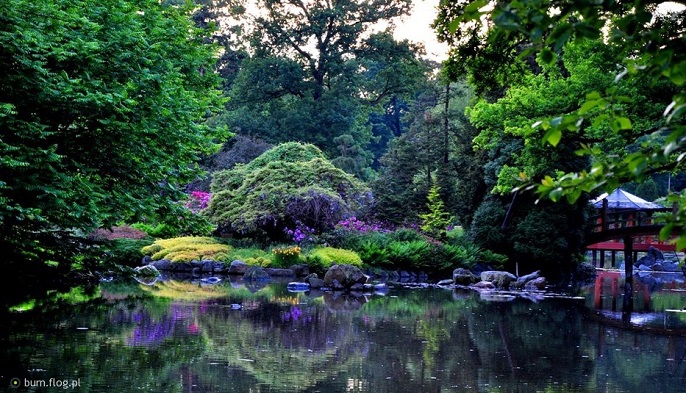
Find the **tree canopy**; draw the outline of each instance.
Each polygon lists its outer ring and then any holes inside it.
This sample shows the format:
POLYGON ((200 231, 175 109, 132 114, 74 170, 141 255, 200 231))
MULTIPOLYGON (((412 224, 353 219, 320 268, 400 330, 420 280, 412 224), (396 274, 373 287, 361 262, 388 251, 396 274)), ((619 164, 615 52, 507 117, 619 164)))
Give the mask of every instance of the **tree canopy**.
MULTIPOLYGON (((453 72, 470 74, 470 78, 492 102, 504 96, 507 89, 527 82, 528 74, 537 74, 545 67, 558 69, 562 84, 569 82, 566 56, 571 44, 602 40, 607 72, 614 76, 612 82, 598 85, 586 84, 571 97, 573 101, 548 113, 531 114, 517 125, 522 135, 537 133, 548 148, 539 147, 539 155, 545 155, 550 146, 569 146, 568 140, 580 142, 575 154, 588 157, 588 165, 581 168, 562 168, 556 173, 538 177, 522 172, 523 186, 533 185, 540 195, 556 200, 565 197, 573 203, 584 195, 614 188, 629 180, 641 180, 647 175, 663 171, 679 171, 686 147, 683 143, 686 128, 683 115, 686 108, 686 94, 682 88, 686 79, 686 58, 684 28, 685 7, 673 3, 671 11, 660 4, 648 2, 620 1, 582 2, 572 1, 524 1, 492 3, 484 0, 462 2, 442 1, 436 25, 440 37, 452 44, 453 55, 449 64, 453 72), (614 139, 625 148, 620 155, 614 155, 605 148, 606 139, 590 138, 579 141, 578 133, 600 135, 614 139)), ((678 248, 686 247, 686 234, 683 224, 686 219, 686 201, 682 198, 677 219, 665 227, 664 236, 677 229, 681 231, 678 248)), ((595 76, 587 75, 589 81, 595 76)))
POLYGON ((373 158, 368 146, 373 137, 369 120, 371 114, 383 112, 383 106, 395 98, 411 95, 419 82, 424 79, 427 68, 420 58, 422 51, 420 47, 407 41, 396 41, 392 34, 392 21, 409 13, 411 1, 406 0, 344 1, 330 2, 321 0, 305 1, 294 0, 282 1, 260 0, 256 2, 257 11, 240 13, 238 17, 243 32, 240 39, 247 43, 245 49, 249 56, 242 62, 231 87, 227 114, 221 118, 231 129, 241 134, 257 136, 272 144, 296 140, 315 144, 333 159, 340 158, 335 163, 346 170, 366 178, 372 177, 368 169, 373 158), (389 23, 388 29, 379 31, 379 24, 389 23))
POLYGON ((216 172, 212 184, 213 196, 206 212, 221 232, 239 235, 261 235, 278 240, 284 238, 286 230, 304 226, 319 231, 331 228, 346 215, 352 214, 371 203, 371 193, 354 177, 333 166, 315 145, 289 142, 274 147, 247 164, 238 164, 230 170, 216 172))
POLYGON ((0 112, 0 246, 23 258, 57 258, 56 240, 67 245, 66 239, 122 220, 156 212, 163 214, 171 212, 182 194, 180 186, 196 176, 197 167, 194 163, 199 155, 214 148, 213 138, 227 138, 224 130, 207 128, 203 123, 205 117, 220 106, 221 98, 216 88, 218 79, 214 71, 215 49, 203 43, 202 32, 194 28, 189 18, 190 10, 184 7, 161 6, 156 0, 114 1, 73 0, 68 2, 10 0, 0 3, 0 112))

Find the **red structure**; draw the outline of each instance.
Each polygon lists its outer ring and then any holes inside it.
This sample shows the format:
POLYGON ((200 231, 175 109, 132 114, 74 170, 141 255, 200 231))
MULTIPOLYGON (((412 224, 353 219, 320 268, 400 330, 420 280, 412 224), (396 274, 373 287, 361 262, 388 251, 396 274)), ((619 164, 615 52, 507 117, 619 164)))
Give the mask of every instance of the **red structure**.
POLYGON ((672 212, 673 210, 654 203, 645 201, 621 189, 617 189, 610 194, 605 194, 591 202, 598 209, 600 214, 591 221, 596 223, 589 228, 586 240, 587 250, 593 251, 593 263, 598 267, 604 268, 606 252, 610 252, 611 258, 611 267, 615 267, 617 251, 624 251, 626 260, 636 261, 638 252, 647 252, 651 247, 664 251, 677 251, 673 243, 659 240, 659 235, 662 225, 655 223, 654 216, 659 213, 672 212), (600 260, 598 265, 597 255, 600 251, 600 260))

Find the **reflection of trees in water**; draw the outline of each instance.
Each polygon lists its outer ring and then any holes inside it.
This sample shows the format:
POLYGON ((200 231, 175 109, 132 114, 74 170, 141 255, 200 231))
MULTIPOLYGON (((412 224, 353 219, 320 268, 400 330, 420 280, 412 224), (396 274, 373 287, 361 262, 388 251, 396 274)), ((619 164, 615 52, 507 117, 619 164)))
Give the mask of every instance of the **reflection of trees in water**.
POLYGON ((39 368, 52 375, 81 377, 83 386, 93 391, 129 391, 136 388, 151 391, 178 391, 192 387, 194 391, 342 391, 347 387, 370 391, 410 392, 494 388, 501 385, 503 390, 544 391, 554 383, 570 391, 606 390, 615 391, 639 391, 648 384, 655 387, 654 391, 670 391, 685 379, 686 338, 653 336, 605 327, 589 320, 569 301, 547 300, 536 304, 522 299, 501 303, 482 302, 475 296, 455 296, 444 290, 403 291, 396 296, 360 298, 343 295, 313 298, 272 288, 253 294, 243 289, 227 290, 223 298, 205 298, 179 301, 152 297, 147 292, 140 299, 118 298, 25 315, 12 322, 10 341, 15 347, 2 352, 3 364, 9 371, 39 368), (39 319, 43 323, 38 331, 27 330, 39 319), (238 302, 245 306, 238 311, 230 306, 238 302))

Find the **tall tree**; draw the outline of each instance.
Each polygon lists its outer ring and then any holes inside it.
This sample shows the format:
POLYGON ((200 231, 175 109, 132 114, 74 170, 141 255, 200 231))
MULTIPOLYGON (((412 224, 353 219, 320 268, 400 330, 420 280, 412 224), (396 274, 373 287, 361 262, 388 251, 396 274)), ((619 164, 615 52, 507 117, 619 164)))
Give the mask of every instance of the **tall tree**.
POLYGON ((204 45, 202 36, 189 20, 190 10, 184 7, 161 6, 156 0, 116 1, 73 0, 68 2, 10 0, 0 3, 0 115, 0 248, 13 254, 8 258, 57 260, 62 246, 79 245, 72 239, 99 226, 109 226, 119 221, 156 211, 162 214, 170 213, 183 192, 179 186, 195 177, 197 167, 194 163, 200 154, 214 148, 213 138, 226 138, 223 132, 203 126, 203 118, 221 104, 220 92, 214 89, 219 79, 213 71, 215 59, 214 48, 204 45))
MULTIPOLYGON (((437 25, 442 36, 454 43, 455 53, 461 53, 472 62, 494 70, 494 75, 506 76, 505 68, 536 56, 540 64, 562 66, 560 62, 567 43, 603 38, 606 44, 613 49, 609 58, 617 67, 612 71, 616 85, 604 90, 587 89, 573 108, 543 117, 533 124, 544 131, 542 140, 555 147, 566 138, 588 128, 601 128, 626 139, 626 145, 639 143, 640 148, 628 152, 620 158, 608 156, 598 143, 587 143, 579 152, 591 157, 591 166, 580 171, 574 170, 543 178, 537 187, 540 194, 555 200, 565 197, 572 202, 590 192, 612 188, 629 180, 641 180, 645 175, 662 171, 679 171, 686 146, 683 142, 686 131, 684 116, 686 109, 686 93, 683 88, 686 77, 686 44, 684 20, 686 9, 682 3, 621 1, 577 2, 573 0, 500 2, 487 7, 489 1, 476 0, 463 2, 444 1, 441 5, 443 9, 437 25), (651 93, 660 107, 661 117, 648 125, 641 123, 627 107, 642 105, 641 98, 617 94, 617 87, 628 82, 637 85, 643 84, 651 93), (510 57, 505 59, 492 50, 498 46, 507 48, 502 53, 510 57)), ((664 228, 663 237, 675 230, 680 232, 678 248, 686 247, 686 198, 673 198, 681 203, 677 217, 664 228)))
POLYGON ((472 91, 463 83, 452 83, 447 88, 445 79, 439 78, 432 81, 412 103, 412 107, 402 119, 407 122, 407 131, 390 142, 388 151, 382 158, 379 178, 373 186, 378 203, 379 217, 398 223, 417 220, 418 214, 424 210, 424 201, 433 183, 437 182, 441 189, 441 196, 449 212, 455 215, 462 225, 468 225, 477 206, 486 190, 483 181, 482 167, 484 162, 484 152, 472 150, 472 140, 476 134, 476 129, 470 125, 463 112, 472 98, 472 91))
MULTIPOLYGON (((350 153, 349 149, 341 150, 340 137, 351 138, 366 151, 372 136, 371 127, 367 122, 371 113, 383 112, 383 106, 391 100, 410 94, 425 76, 426 67, 420 59, 421 48, 407 41, 396 41, 392 35, 392 27, 378 32, 379 23, 389 23, 410 11, 410 0, 338 1, 313 0, 309 1, 293 0, 283 1, 259 0, 254 14, 245 13, 241 16, 251 57, 244 62, 233 86, 226 123, 237 132, 259 136, 272 143, 295 140, 313 143, 320 147, 332 158, 350 153)), ((364 165, 351 165, 350 156, 341 161, 360 175, 370 162, 370 154, 359 154, 353 160, 364 165)))

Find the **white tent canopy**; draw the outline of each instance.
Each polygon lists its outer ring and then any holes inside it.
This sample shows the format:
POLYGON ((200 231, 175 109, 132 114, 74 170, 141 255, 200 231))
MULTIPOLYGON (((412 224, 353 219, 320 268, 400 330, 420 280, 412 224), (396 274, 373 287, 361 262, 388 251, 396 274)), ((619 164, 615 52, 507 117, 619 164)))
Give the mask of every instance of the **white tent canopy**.
POLYGON ((603 200, 607 199, 609 209, 653 210, 664 209, 665 207, 656 203, 646 201, 619 188, 618 188, 609 194, 605 193, 595 199, 591 200, 591 203, 597 208, 602 208, 603 204, 603 200))

